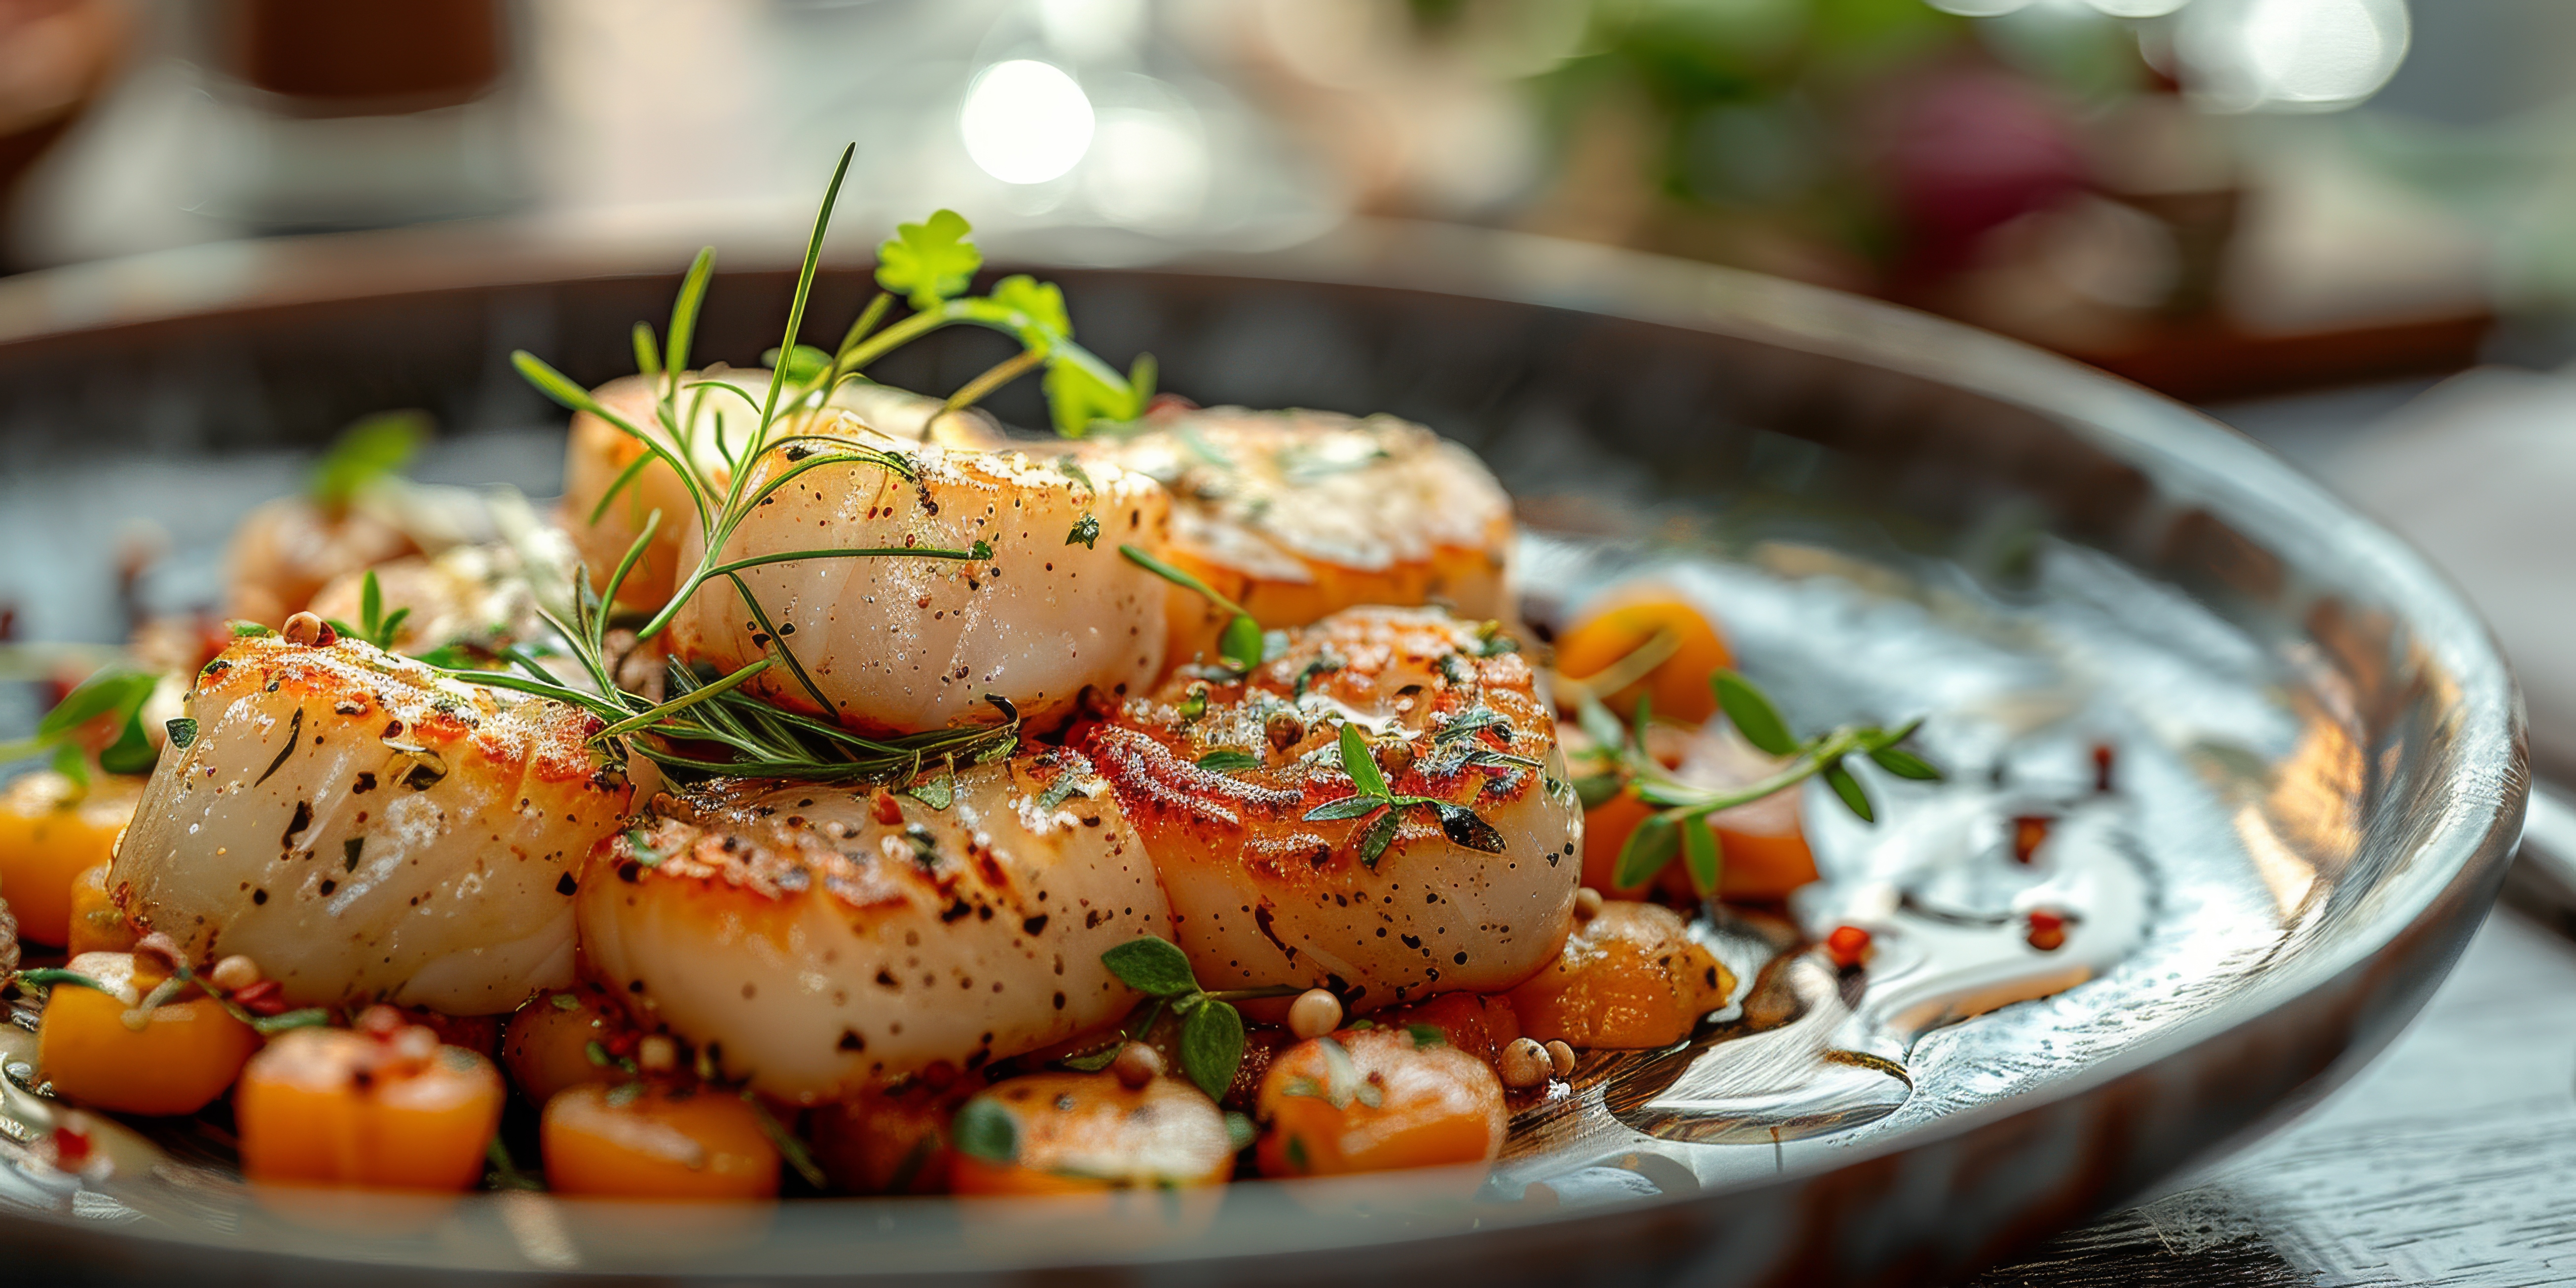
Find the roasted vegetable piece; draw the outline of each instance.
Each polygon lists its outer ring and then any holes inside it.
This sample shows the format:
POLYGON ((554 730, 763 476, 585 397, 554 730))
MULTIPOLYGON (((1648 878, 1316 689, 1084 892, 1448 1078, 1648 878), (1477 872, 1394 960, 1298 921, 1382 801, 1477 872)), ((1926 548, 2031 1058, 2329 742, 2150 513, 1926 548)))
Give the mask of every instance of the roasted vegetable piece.
POLYGON ((1125 1188, 1170 1188, 1218 1184, 1229 1178, 1235 1147, 1218 1106, 1183 1079, 1159 1076, 1131 1089, 1112 1073, 1040 1073, 995 1084, 964 1104, 953 1123, 952 1189, 961 1195, 1026 1195, 1076 1193, 1125 1188))
POLYGON ((780 1155, 763 1130, 757 1110, 735 1093, 712 1087, 633 1082, 612 1086, 585 1083, 560 1091, 546 1101, 541 1120, 541 1138, 548 1184, 554 1192, 571 1195, 653 1199, 744 1200, 774 1197, 779 1183, 780 1155))
POLYGON ((1524 1035, 1539 1041, 1562 1040, 1577 1048, 1643 1049, 1665 1046, 1685 1039, 1703 1016, 1726 1005, 1735 981, 1708 948, 1690 939, 1683 915, 1661 905, 1613 900, 1603 904, 1597 914, 1580 922, 1553 964, 1509 994, 1524 1035))
POLYGON ((261 1044, 257 1034, 211 998, 190 989, 186 999, 155 1006, 139 1029, 125 1019, 166 975, 128 953, 89 953, 73 958, 67 968, 107 986, 106 992, 67 982, 54 985, 39 1028, 38 1064, 42 1075, 64 1097, 92 1107, 146 1115, 191 1114, 222 1095, 261 1044))
POLYGON ((619 1067, 592 1057, 596 1046, 612 1038, 622 1023, 585 992, 567 991, 538 995, 512 1015, 503 1031, 501 1061, 518 1090, 532 1103, 542 1106, 563 1089, 584 1083, 613 1081, 624 1076, 619 1067))
POLYGON ((1610 692, 1592 694, 1623 714, 1633 709, 1640 696, 1650 696, 1656 714, 1690 724, 1706 720, 1719 709, 1708 680, 1717 669, 1732 665, 1732 653, 1719 630, 1699 609, 1668 588, 1644 586, 1613 593, 1585 609, 1556 642, 1556 671, 1570 681, 1610 683, 1613 678, 1604 674, 1633 657, 1641 661, 1661 657, 1641 680, 1627 680, 1610 692))
POLYGON ((968 1092, 962 1082, 940 1090, 921 1080, 909 1080, 900 1088, 870 1087, 848 1100, 821 1107, 809 1115, 809 1131, 817 1161, 839 1188, 869 1194, 934 1194, 948 1191, 951 1165, 947 1139, 954 1110, 968 1092))
POLYGON ((61 774, 48 770, 21 776, 0 795, 0 891, 19 922, 20 936, 31 942, 58 947, 68 945, 75 880, 87 869, 110 861, 118 836, 133 817, 143 789, 140 780, 117 776, 95 776, 86 790, 61 774))
POLYGON ((1340 1032, 1300 1043, 1277 1056, 1263 1079, 1257 1106, 1266 1125, 1256 1153, 1262 1173, 1272 1177, 1321 1176, 1491 1162, 1500 1150, 1508 1124, 1501 1082, 1489 1064, 1431 1035, 1384 1027, 1340 1032))
POLYGON ((1438 1031, 1446 1042, 1491 1065, 1497 1062, 1503 1049, 1523 1034, 1508 997, 1501 994, 1456 994, 1443 995, 1428 1001, 1383 1012, 1374 1017, 1379 1026, 1406 1031, 1420 1025, 1438 1031))
POLYGON ((131 950, 138 937, 113 899, 106 881, 111 865, 101 862, 81 872, 73 883, 66 952, 74 956, 92 952, 125 952, 131 950))
POLYGON ((474 1052, 440 1044, 433 1030, 372 1014, 361 1019, 373 1032, 307 1027, 282 1033, 250 1061, 234 1097, 243 1172, 253 1182, 420 1191, 458 1191, 479 1181, 506 1094, 500 1075, 489 1061, 474 1052))

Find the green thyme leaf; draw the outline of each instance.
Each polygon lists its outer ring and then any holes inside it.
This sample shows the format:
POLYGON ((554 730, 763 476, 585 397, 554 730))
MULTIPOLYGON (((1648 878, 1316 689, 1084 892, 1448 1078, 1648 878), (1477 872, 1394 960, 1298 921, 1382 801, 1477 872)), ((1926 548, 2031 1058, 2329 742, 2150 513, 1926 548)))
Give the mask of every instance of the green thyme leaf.
POLYGON ((934 811, 945 811, 953 804, 955 796, 954 769, 950 768, 934 779, 919 779, 906 788, 904 794, 922 802, 934 811))
POLYGON ((1343 769, 1352 779, 1359 795, 1384 800, 1390 796, 1390 789, 1374 760, 1366 739, 1355 725, 1346 722, 1340 727, 1339 748, 1343 769))
POLYGON ((1446 802, 1433 801, 1432 805, 1437 814, 1444 834, 1455 844, 1480 852, 1498 854, 1504 852, 1506 846, 1505 837, 1470 808, 1446 802))
POLYGON ((1874 809, 1862 785, 1838 759, 1827 763, 1822 767, 1821 774, 1838 797, 1853 814, 1865 822, 1874 822, 1874 809))
POLYGON ((1695 889, 1703 898, 1714 896, 1719 888, 1721 869, 1721 847, 1713 829, 1701 820, 1693 820, 1680 827, 1684 863, 1695 889))
POLYGON ((997 1101, 980 1094, 960 1108, 951 1123, 950 1142, 960 1153, 989 1162, 1008 1164, 1017 1162, 1020 1150, 1019 1129, 1015 1117, 997 1101))
POLYGON ((967 220, 953 211, 941 208, 921 223, 899 223, 896 236, 880 244, 876 282, 886 290, 905 297, 918 312, 937 309, 943 300, 963 294, 983 260, 979 250, 967 239, 972 230, 967 220))
POLYGON ((1243 1056, 1246 1032, 1239 1011, 1229 1003, 1212 1000, 1190 1012, 1181 1029, 1181 1063, 1190 1080, 1212 1099, 1221 1099, 1230 1086, 1243 1056))
POLYGON ((1078 459, 1070 454, 1056 458, 1055 463, 1057 469, 1095 495, 1100 491, 1078 459))
POLYGON ((1230 1145, 1237 1153, 1252 1145, 1257 1138, 1257 1128, 1249 1117, 1239 1112, 1228 1110, 1223 1114, 1230 1145))
POLYGON ((111 668, 93 675, 76 687, 38 722, 36 737, 49 738, 66 734, 95 718, 112 712, 127 714, 140 709, 154 687, 155 678, 147 673, 119 668, 111 668))
POLYGON ((1417 1049, 1447 1044, 1447 1034, 1445 1030, 1436 1025, 1416 1023, 1406 1025, 1405 1029, 1417 1049))
POLYGON ((1037 808, 1042 812, 1051 812, 1059 807, 1068 799, 1084 790, 1085 776, 1068 767, 1059 772, 1057 777, 1037 799, 1037 808))
POLYGON ((1292 699, 1303 699, 1313 682, 1322 675, 1341 670, 1347 665, 1346 661, 1336 654, 1326 651, 1320 653, 1299 670, 1292 685, 1292 699))
POLYGON ((235 619, 227 624, 230 635, 235 638, 249 638, 268 637, 277 634, 274 630, 260 623, 235 619))
POLYGON ((1101 525, 1095 514, 1087 512, 1070 528, 1064 544, 1068 545, 1079 544, 1087 548, 1096 548, 1096 542, 1101 532, 1101 525))
POLYGON ((1362 817, 1388 806, 1389 802, 1385 799, 1363 795, 1355 795, 1326 802, 1314 807, 1302 816, 1303 821, 1336 821, 1362 817))
POLYGON ((98 760, 102 769, 111 773, 130 775, 148 774, 157 762, 158 752, 151 744, 140 721, 138 712, 128 713, 114 742, 99 753, 98 760))
POLYGON ((1373 869, 1393 843, 1400 829, 1400 811, 1389 807, 1362 832, 1358 845, 1358 855, 1364 865, 1373 869))
POLYGON ((1167 997, 1196 992, 1198 987, 1186 955, 1169 941, 1153 937, 1139 937, 1114 946, 1101 955, 1102 963, 1125 984, 1147 994, 1167 997))
POLYGON ((1066 1058, 1056 1062, 1063 1068, 1083 1072, 1098 1072, 1113 1063, 1125 1044, 1122 1040, 1111 1044, 1101 1050, 1080 1056, 1066 1058))
MULTIPOLYGON (((1641 885, 1663 869, 1675 856, 1680 843, 1675 824, 1662 814, 1648 816, 1634 829, 1623 844, 1614 870, 1613 883, 1615 887, 1626 888, 1641 885)), ((1691 826, 1703 826, 1695 821, 1691 826)))
POLYGON ((1734 670, 1722 668, 1713 673, 1710 683, 1722 709, 1730 721, 1749 743, 1769 755, 1782 756, 1794 754, 1798 744, 1774 705, 1755 685, 1734 670))
POLYGON ((1919 781, 1942 781, 1942 771, 1917 755, 1898 747, 1881 747, 1868 752, 1870 759, 1888 772, 1901 778, 1919 781))
POLYGON ((199 723, 191 718, 182 717, 172 719, 166 722, 165 729, 171 745, 183 750, 192 746, 199 733, 199 723))
POLYGON ((1231 774, 1260 768, 1263 762, 1259 757, 1244 751, 1232 749, 1220 749, 1201 756, 1196 762, 1197 767, 1217 773, 1231 774))

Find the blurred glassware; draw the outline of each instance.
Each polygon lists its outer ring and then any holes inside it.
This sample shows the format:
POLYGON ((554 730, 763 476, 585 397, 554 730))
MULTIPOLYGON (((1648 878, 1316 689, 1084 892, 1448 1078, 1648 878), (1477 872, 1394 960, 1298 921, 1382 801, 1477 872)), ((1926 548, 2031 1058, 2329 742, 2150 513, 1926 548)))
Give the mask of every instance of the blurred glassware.
MULTIPOLYGON (((130 42, 130 16, 120 0, 0 0, 0 234, 5 234, 12 197, 21 179, 64 134, 109 81, 130 42)), ((0 270, 7 268, 6 237, 0 235, 0 270)))

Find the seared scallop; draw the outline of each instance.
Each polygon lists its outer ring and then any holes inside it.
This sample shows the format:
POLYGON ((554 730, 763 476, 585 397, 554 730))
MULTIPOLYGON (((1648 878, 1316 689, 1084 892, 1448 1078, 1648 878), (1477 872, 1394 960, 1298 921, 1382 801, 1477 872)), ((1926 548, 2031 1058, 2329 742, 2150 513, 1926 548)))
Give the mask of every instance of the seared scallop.
MULTIPOLYGON (((1084 446, 1085 459, 1111 461, 1160 480, 1174 497, 1172 539, 1159 553, 1238 603, 1266 628, 1303 625, 1356 605, 1443 605, 1470 619, 1508 616, 1507 564, 1515 531, 1509 497, 1473 453, 1416 424, 1383 414, 1362 419, 1316 411, 1260 412, 1227 407, 1182 413, 1132 437, 1102 439, 1084 446)), ((1198 595, 1174 595, 1170 601, 1168 654, 1177 661, 1213 657, 1229 615, 1198 595)))
POLYGON ((1206 988, 1324 985, 1361 1011, 1452 990, 1495 991, 1511 987, 1552 961, 1568 933, 1580 870, 1581 815, 1528 661, 1486 632, 1435 609, 1358 608, 1289 633, 1287 648, 1242 679, 1173 679, 1085 740, 1153 858, 1171 902, 1175 936, 1206 988), (1353 730, 1392 796, 1433 801, 1372 810, 1344 802, 1362 791, 1342 760, 1343 729, 1353 730))
MULTIPOLYGON (((762 611, 755 613, 729 578, 707 582, 672 621, 673 656, 728 672, 786 648, 805 674, 780 664, 754 677, 744 689, 778 706, 827 716, 860 731, 920 732, 987 715, 989 693, 1040 725, 1070 712, 1086 687, 1117 695, 1144 689, 1162 668, 1166 582, 1119 554, 1122 542, 1151 548, 1165 537, 1169 503, 1151 479, 1106 465, 1084 468, 1022 454, 917 446, 900 450, 904 469, 856 459, 803 469, 749 513, 720 554, 725 564, 818 549, 875 549, 883 554, 794 559, 744 568, 738 575, 762 611), (905 553, 916 549, 973 553, 971 558, 939 558, 905 553)), ((745 488, 755 490, 797 466, 813 449, 790 444, 752 462, 745 488)), ((682 545, 682 559, 695 563, 702 543, 694 533, 682 545)))
POLYGON ((1103 951, 1138 936, 1169 936, 1168 910, 1151 865, 1106 787, 1079 754, 1056 750, 973 767, 902 797, 879 789, 751 781, 720 782, 658 800, 640 825, 598 847, 577 898, 587 968, 644 1021, 668 1028, 763 1093, 814 1104, 941 1061, 965 1069, 1048 1045, 1120 1018, 1136 998, 1100 961, 1103 951))
POLYGON ((247 953, 293 1004, 346 1004, 382 1000, 466 1016, 507 1011, 536 989, 563 987, 573 980, 575 871, 595 842, 616 830, 636 790, 624 771, 588 742, 600 724, 578 709, 463 684, 354 640, 312 646, 266 636, 241 640, 205 668, 187 700, 187 716, 160 759, 112 865, 109 885, 129 912, 200 957, 247 953))
MULTIPOLYGON (((599 501, 648 449, 608 421, 586 412, 574 414, 567 446, 563 515, 595 583, 603 586, 657 508, 663 515, 653 540, 621 589, 620 602, 649 611, 664 606, 675 588, 683 535, 698 522, 690 495, 676 472, 660 461, 649 463, 603 512, 599 501)), ((824 411, 794 416, 772 432, 862 437, 979 448, 1000 446, 1004 437, 996 424, 977 412, 942 413, 942 401, 883 386, 855 383, 842 386, 824 411)), ((771 373, 764 369, 719 369, 684 374, 678 400, 690 438, 687 455, 703 475, 721 485, 729 478, 728 454, 737 456, 759 420, 744 400, 726 392, 685 388, 698 380, 727 382, 756 401, 766 396, 771 373)), ((636 375, 613 381, 593 392, 600 403, 681 456, 654 416, 663 381, 636 375)))

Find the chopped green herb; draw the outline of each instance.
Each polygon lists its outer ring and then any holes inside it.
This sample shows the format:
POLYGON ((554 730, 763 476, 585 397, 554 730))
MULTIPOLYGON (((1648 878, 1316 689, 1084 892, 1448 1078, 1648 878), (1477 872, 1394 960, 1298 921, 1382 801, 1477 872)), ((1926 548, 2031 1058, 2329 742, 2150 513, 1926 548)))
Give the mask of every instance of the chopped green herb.
POLYGON ((968 1100, 958 1111, 950 1125, 951 1146, 967 1156, 995 1163, 1008 1164, 1017 1162, 1020 1148, 1018 1123, 1008 1109, 986 1095, 968 1100))
POLYGON ((1071 528, 1065 540, 1066 545, 1079 544, 1087 548, 1096 548, 1096 542, 1101 532, 1101 526, 1096 515, 1086 512, 1071 528))

